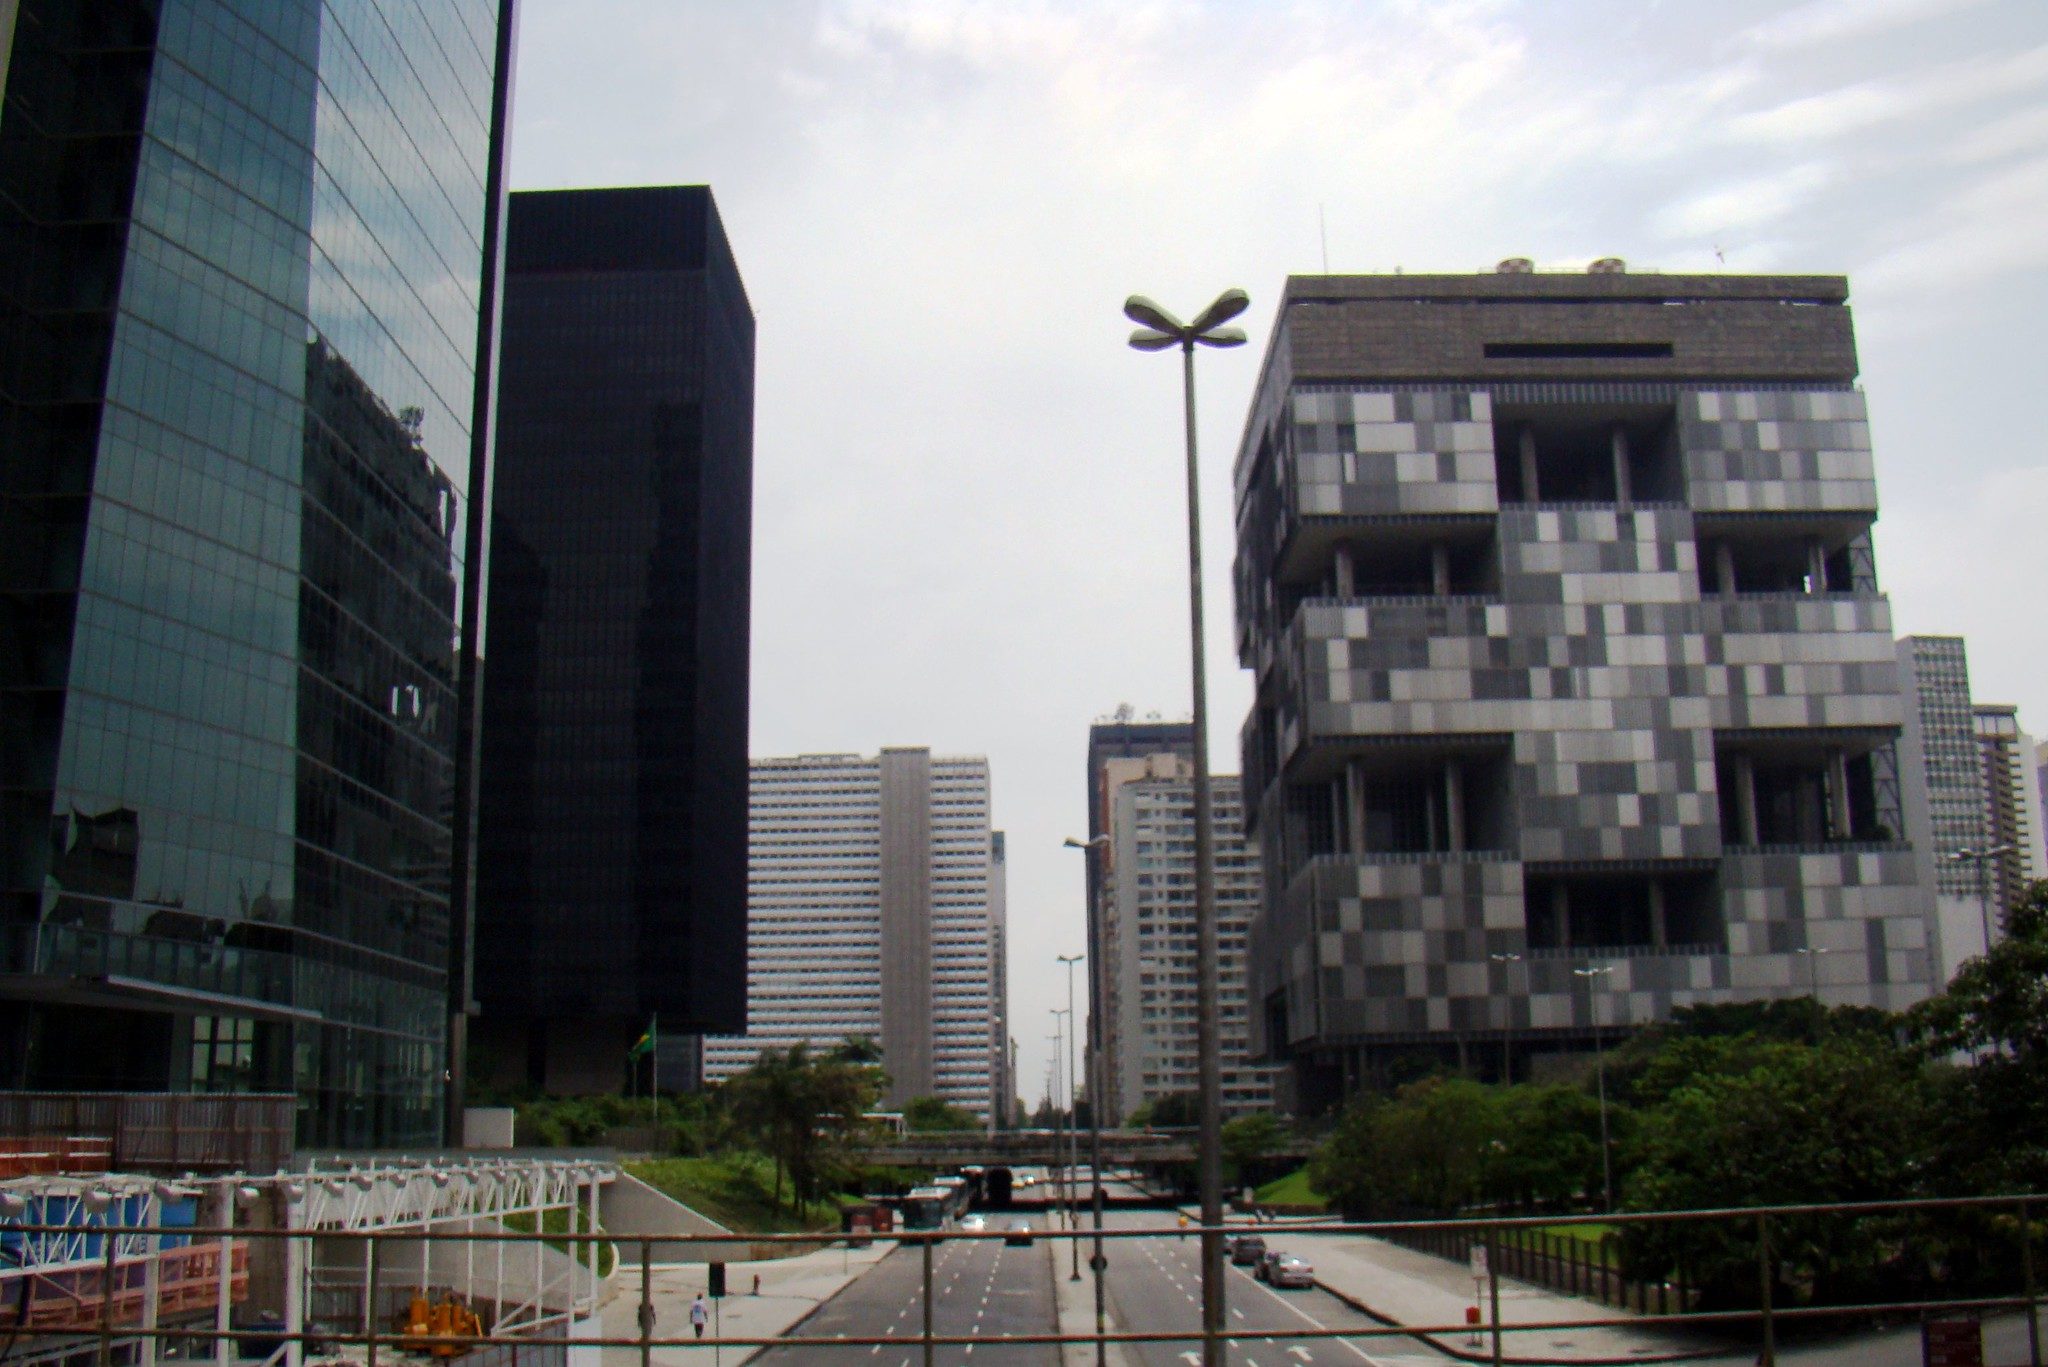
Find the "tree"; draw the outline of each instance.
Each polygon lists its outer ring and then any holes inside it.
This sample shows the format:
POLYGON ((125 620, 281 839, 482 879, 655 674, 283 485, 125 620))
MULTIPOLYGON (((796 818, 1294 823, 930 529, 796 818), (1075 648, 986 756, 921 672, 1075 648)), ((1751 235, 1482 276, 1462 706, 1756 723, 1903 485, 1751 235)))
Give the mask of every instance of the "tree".
POLYGON ((793 1206, 798 1210, 824 1193, 822 1178, 832 1163, 859 1145, 863 1116, 874 1107, 883 1090, 883 1073, 872 1064, 848 1061, 836 1051, 815 1059, 801 1042, 787 1051, 764 1049, 754 1065, 725 1084, 737 1118, 759 1136, 775 1164, 773 1203, 780 1208, 783 1173, 789 1174, 793 1206))
POLYGON ((1230 1181, 1234 1184, 1248 1180, 1256 1165, 1278 1145, 1282 1137, 1282 1126, 1277 1117, 1268 1112, 1257 1112, 1233 1118, 1224 1124, 1221 1130, 1222 1153, 1231 1174, 1230 1181))
POLYGON ((1200 1096, 1195 1091, 1177 1091, 1157 1098, 1153 1103, 1148 1126, 1160 1128, 1192 1128, 1200 1123, 1200 1096))
POLYGON ((2037 882, 2004 921, 2005 937, 1982 956, 1967 961, 1945 991, 1905 1013, 1906 1033, 1923 1058, 1940 1063, 1967 1057, 1968 1064, 1945 1070, 1939 1081, 1944 1096, 1942 1142, 1948 1189, 1956 1193, 2036 1190, 2048 1181, 2048 882, 2037 882))
MULTIPOLYGON (((1525 1206, 1563 1207, 1586 1192, 1597 1190, 1601 1179, 1599 1102, 1578 1086, 1523 1084, 1504 1089, 1499 1096, 1499 1143, 1486 1167, 1485 1186, 1493 1200, 1525 1206)), ((1610 1103, 1610 1130, 1627 1133, 1626 1111, 1610 1103)))
POLYGON ((1391 1098, 1362 1097, 1352 1103, 1309 1165, 1309 1179, 1314 1188, 1351 1215, 1451 1214, 1480 1198, 1490 1164, 1496 1161, 1505 1140, 1496 1089, 1462 1078, 1433 1078, 1404 1086, 1391 1098))
POLYGON ((920 1133, 972 1130, 980 1128, 980 1123, 972 1113, 950 1104, 935 1096, 912 1098, 903 1108, 904 1123, 909 1132, 920 1133))
MULTIPOLYGON (((1914 1059, 1888 1042, 1845 1038, 1814 1045, 1763 1041, 1751 1036, 1730 1040, 1693 1040, 1674 1050, 1700 1071, 1640 1116, 1636 1166, 1624 1185, 1624 1208, 1641 1211, 1886 1200, 1912 1194, 1927 1157, 1930 1093, 1914 1059)), ((1902 1242, 1880 1222, 1828 1216, 1783 1216, 1772 1222, 1776 1262, 1817 1301, 1852 1299, 1895 1272, 1902 1242)), ((1681 1265, 1713 1304, 1751 1304, 1756 1298, 1755 1227, 1747 1222, 1703 1221, 1628 1228, 1624 1254, 1636 1274, 1660 1278, 1681 1265)))

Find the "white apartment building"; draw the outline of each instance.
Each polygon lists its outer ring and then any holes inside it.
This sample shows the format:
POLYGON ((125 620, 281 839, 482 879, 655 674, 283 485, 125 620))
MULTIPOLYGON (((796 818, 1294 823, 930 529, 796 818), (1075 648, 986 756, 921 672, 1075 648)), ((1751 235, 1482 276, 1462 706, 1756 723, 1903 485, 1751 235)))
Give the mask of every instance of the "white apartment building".
POLYGON ((1001 901, 986 758, 934 756, 925 748, 890 748, 873 757, 839 753, 753 760, 750 767, 747 1034, 705 1039, 705 1077, 717 1082, 749 1067, 763 1049, 806 1043, 818 1051, 859 1035, 878 1041, 892 1084, 884 1105, 896 1110, 915 1097, 933 1095, 988 1119, 1003 1034, 994 982, 1001 901))
MULTIPOLYGON (((1121 1120, 1147 1102, 1198 1088, 1194 825, 1191 767, 1185 756, 1169 753, 1103 760, 1101 767, 1111 842, 1103 863, 1104 1047, 1109 1097, 1105 1114, 1121 1120)), ((1242 796, 1237 778, 1217 775, 1212 782, 1219 965, 1219 1015, 1224 1113, 1234 1115, 1271 1108, 1273 1069, 1246 1062, 1249 1042, 1246 935, 1262 899, 1259 852, 1244 837, 1242 796)))

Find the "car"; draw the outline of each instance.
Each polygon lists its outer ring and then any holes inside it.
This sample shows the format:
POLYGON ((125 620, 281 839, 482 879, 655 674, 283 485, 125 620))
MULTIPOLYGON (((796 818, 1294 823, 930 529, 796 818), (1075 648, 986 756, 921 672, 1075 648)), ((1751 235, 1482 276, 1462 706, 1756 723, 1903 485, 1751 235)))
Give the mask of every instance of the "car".
POLYGON ((984 1217, 978 1214, 970 1214, 963 1217, 960 1222, 960 1227, 963 1232, 979 1232, 986 1229, 986 1221, 984 1217))
POLYGON ((1009 1246, 1021 1246, 1028 1247, 1032 1245, 1034 1236, 1033 1228, 1029 1221, 1020 1219, 1010 1221, 1005 1230, 1004 1245, 1009 1246))
POLYGON ((1281 1258, 1288 1256, 1281 1249, 1265 1249, 1257 1260, 1253 1274, 1261 1281, 1270 1281, 1272 1270, 1281 1258))
POLYGON ((1233 1264, 1240 1266, 1252 1266, 1257 1264, 1266 1252, 1266 1244, 1261 1236, 1248 1234, 1237 1236, 1230 1244, 1229 1255, 1233 1264))
POLYGON ((1268 1283, 1277 1288, 1311 1288, 1315 1286, 1314 1268, 1307 1260, 1291 1254, 1281 1254, 1271 1260, 1265 1269, 1265 1277, 1268 1283))

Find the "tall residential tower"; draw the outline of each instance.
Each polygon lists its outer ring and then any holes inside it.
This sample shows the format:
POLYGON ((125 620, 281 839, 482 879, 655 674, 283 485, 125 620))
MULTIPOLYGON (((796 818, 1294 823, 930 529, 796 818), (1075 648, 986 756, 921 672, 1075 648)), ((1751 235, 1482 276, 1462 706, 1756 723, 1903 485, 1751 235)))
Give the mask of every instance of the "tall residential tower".
POLYGON ((1888 604, 1879 590, 1870 536, 1878 505, 1844 281, 1837 277, 1644 276, 1603 261, 1587 274, 1534 273, 1519 259, 1481 276, 1293 277, 1288 283, 1236 464, 1238 642, 1258 692, 1242 736, 1250 821, 1266 860, 1266 899, 1252 948, 1255 1025, 1271 1058, 1291 1063, 1297 1106, 1322 1107, 1414 1051, 1486 1070, 1565 1050, 1692 1003, 1797 995, 1892 1009, 1925 995, 1932 982, 1919 865, 1903 834, 1896 750, 1902 715, 1888 604))
POLYGON ((990 1118, 992 1079, 1007 1073, 992 966, 1001 907, 999 844, 990 828, 989 770, 985 758, 935 756, 923 748, 886 748, 878 756, 816 755, 753 761, 748 846, 748 1004, 744 1038, 715 1037, 705 1040, 705 1075, 716 1081, 749 1067, 764 1048, 787 1049, 801 1042, 819 1052, 857 1036, 879 1043, 891 1084, 885 1103, 892 1109, 930 1095, 990 1118))

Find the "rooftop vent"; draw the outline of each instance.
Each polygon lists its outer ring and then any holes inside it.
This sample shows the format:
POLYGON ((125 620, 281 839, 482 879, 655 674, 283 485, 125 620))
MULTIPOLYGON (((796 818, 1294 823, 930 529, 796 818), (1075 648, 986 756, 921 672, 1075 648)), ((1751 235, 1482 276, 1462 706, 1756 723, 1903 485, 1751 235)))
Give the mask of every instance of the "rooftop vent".
POLYGON ((1509 257, 1498 262, 1495 268, 1497 274, 1534 274, 1535 267, 1532 259, 1525 257, 1509 257))
POLYGON ((1617 257, 1606 257, 1592 261, 1587 268, 1587 274, 1606 275, 1620 275, 1626 273, 1627 267, 1624 259, 1617 257))

